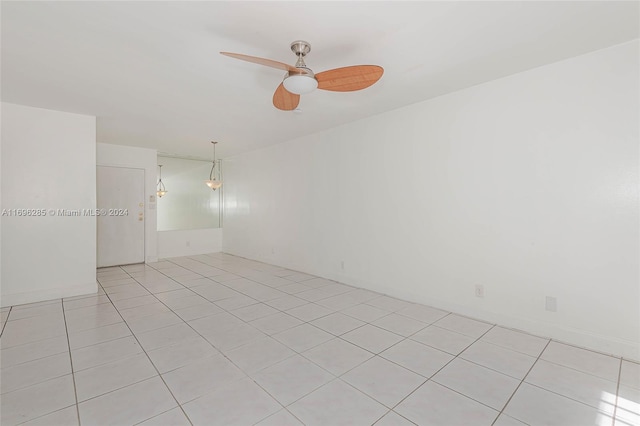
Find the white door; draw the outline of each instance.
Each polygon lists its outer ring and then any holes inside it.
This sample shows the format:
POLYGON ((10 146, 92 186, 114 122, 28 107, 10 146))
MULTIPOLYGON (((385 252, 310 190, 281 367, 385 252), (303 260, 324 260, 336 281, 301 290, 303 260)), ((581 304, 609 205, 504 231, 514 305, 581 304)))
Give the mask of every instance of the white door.
POLYGON ((144 238, 145 234, 144 209, 145 191, 144 193, 145 173, 143 169, 102 166, 97 166, 97 206, 99 214, 97 218, 97 267, 103 267, 139 263, 144 262, 144 238))

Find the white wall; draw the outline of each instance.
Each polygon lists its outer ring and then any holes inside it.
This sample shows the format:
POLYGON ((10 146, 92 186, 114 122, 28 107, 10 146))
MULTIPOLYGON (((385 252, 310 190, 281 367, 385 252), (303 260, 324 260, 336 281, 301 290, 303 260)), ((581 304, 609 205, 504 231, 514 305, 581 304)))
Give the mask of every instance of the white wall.
POLYGON ((144 169, 145 175, 145 262, 157 262, 158 256, 157 220, 156 197, 156 192, 157 154, 156 150, 126 146, 98 143, 97 146, 97 165, 102 166, 111 166, 144 169))
POLYGON ((603 351, 640 359, 640 292, 639 287, 638 130, 638 41, 634 41, 504 78, 245 155, 225 159, 225 198, 224 251, 303 271, 603 351), (558 313, 545 312, 545 296, 557 297, 558 313), (485 299, 474 297, 474 285, 485 285, 485 299))
POLYGON ((2 103, 1 208, 6 209, 46 209, 46 216, 29 217, 3 216, 2 231, 1 305, 5 306, 97 292, 95 276, 96 260, 96 217, 55 216, 48 210, 67 209, 96 209, 96 124, 95 117, 67 113, 12 104, 2 103))
POLYGON ((158 231, 158 255, 159 259, 183 256, 191 256, 201 254, 220 252, 222 247, 222 237, 223 233, 221 228, 210 228, 206 229, 183 230, 167 231, 158 231))

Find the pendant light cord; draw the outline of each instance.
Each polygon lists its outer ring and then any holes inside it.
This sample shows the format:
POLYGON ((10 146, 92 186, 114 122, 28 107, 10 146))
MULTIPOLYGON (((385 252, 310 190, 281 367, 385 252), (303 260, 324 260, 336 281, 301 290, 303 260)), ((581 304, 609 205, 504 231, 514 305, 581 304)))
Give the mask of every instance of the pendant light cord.
POLYGON ((213 151, 214 155, 213 159, 212 168, 211 168, 209 180, 213 180, 212 176, 215 166, 215 161, 216 157, 215 150, 215 142, 212 142, 213 146, 213 151))

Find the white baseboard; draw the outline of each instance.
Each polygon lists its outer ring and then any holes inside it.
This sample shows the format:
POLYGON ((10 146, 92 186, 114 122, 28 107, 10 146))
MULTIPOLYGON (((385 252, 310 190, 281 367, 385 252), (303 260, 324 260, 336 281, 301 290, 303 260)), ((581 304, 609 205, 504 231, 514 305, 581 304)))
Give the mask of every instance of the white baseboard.
MULTIPOLYGON (((419 303, 500 326, 525 332, 530 334, 552 339, 556 341, 618 357, 637 361, 640 360, 640 343, 611 336, 593 333, 587 330, 573 328, 533 319, 498 313, 479 308, 462 305, 439 299, 427 297, 423 295, 407 294, 393 294, 395 289, 385 288, 376 288, 366 283, 351 283, 356 287, 374 291, 404 300, 419 303)), ((331 278, 340 282, 346 282, 339 277, 331 278)))
POLYGON ((621 357, 640 362, 640 342, 622 339, 611 336, 592 333, 586 330, 569 328, 554 324, 521 317, 501 314, 482 309, 457 304, 447 301, 414 294, 399 294, 397 289, 374 285, 370 283, 337 274, 333 276, 326 276, 316 271, 302 270, 294 265, 290 265, 260 256, 251 257, 245 254, 235 253, 227 248, 224 252, 254 260, 269 263, 285 268, 315 275, 356 287, 380 293, 403 300, 427 305, 450 312, 535 335, 617 357, 621 357))
POLYGON ((2 295, 0 302, 0 306, 3 307, 19 305, 44 301, 49 300, 97 293, 98 289, 97 283, 95 282, 80 285, 61 288, 56 288, 52 289, 2 295))

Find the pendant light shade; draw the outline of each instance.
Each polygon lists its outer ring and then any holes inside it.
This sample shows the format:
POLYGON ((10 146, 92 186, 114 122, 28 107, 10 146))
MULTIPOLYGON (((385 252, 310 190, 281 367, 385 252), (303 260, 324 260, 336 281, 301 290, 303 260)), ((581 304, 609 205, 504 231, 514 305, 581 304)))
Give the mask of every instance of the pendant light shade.
POLYGON ((222 181, 216 179, 214 172, 216 164, 216 158, 215 147, 217 143, 216 141, 212 141, 213 147, 213 160, 209 178, 208 180, 205 180, 205 184, 214 191, 222 186, 222 181))
POLYGON ((164 196, 168 191, 167 191, 163 182, 162 181, 161 171, 162 165, 159 165, 159 180, 157 186, 157 196, 160 198, 164 196))

